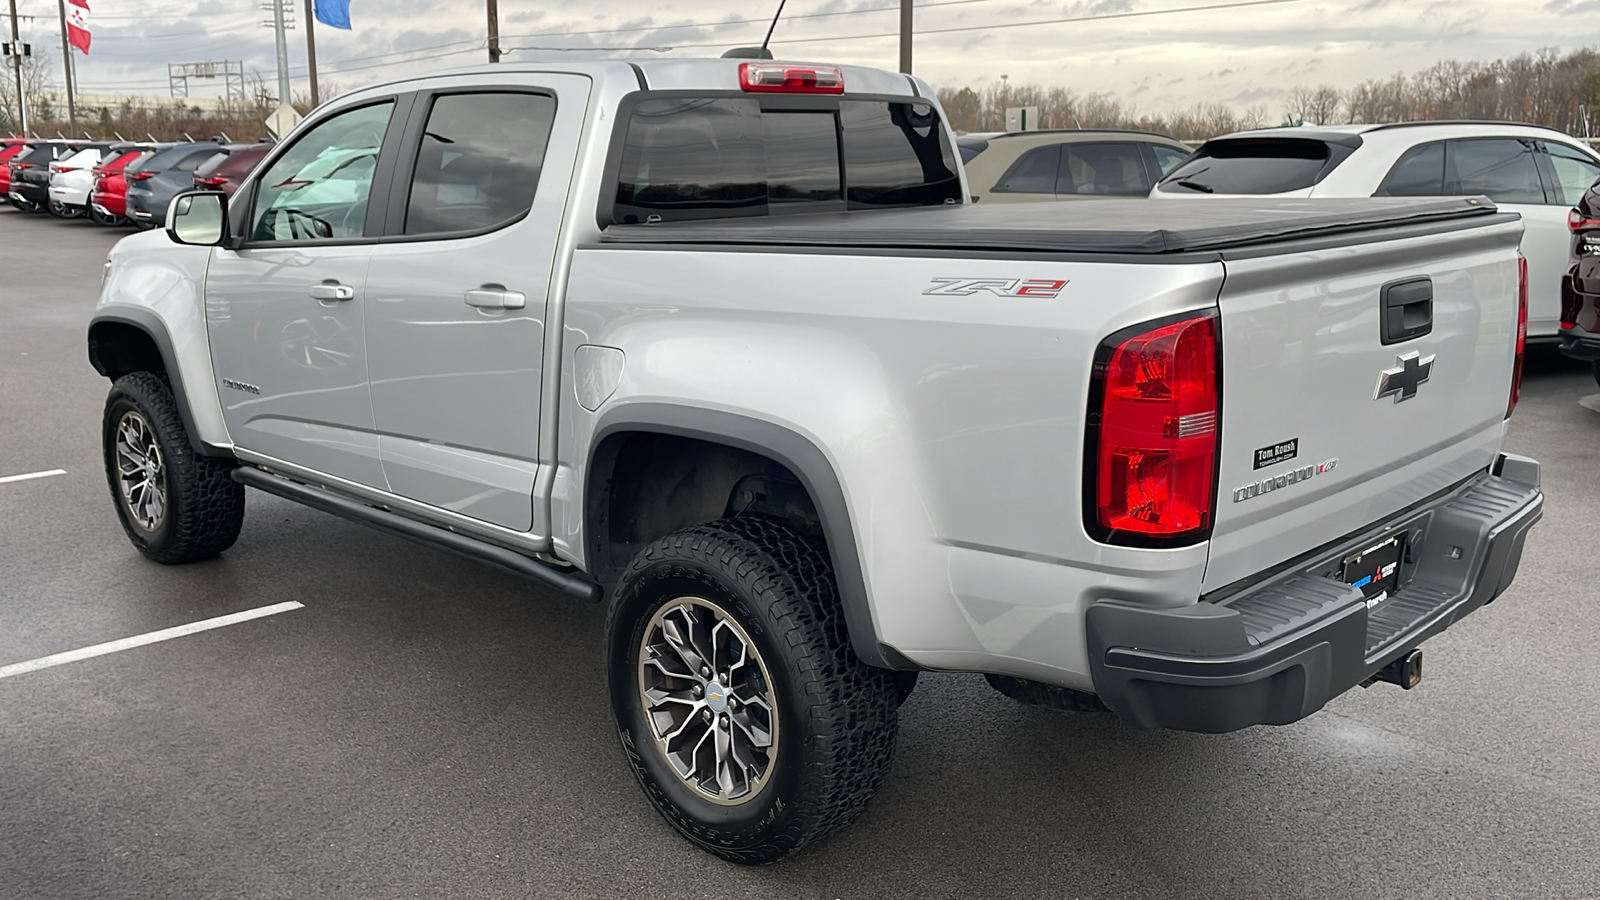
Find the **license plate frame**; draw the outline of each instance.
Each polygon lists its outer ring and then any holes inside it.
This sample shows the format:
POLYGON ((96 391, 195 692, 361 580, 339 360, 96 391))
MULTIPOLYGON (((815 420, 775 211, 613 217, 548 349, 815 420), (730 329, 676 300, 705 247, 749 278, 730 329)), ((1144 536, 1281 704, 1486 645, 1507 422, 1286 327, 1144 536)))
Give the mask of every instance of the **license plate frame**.
POLYGON ((1341 581, 1361 590, 1369 609, 1386 600, 1398 588, 1402 563, 1404 558, 1408 533, 1402 530, 1385 538, 1360 551, 1346 556, 1341 563, 1341 581))

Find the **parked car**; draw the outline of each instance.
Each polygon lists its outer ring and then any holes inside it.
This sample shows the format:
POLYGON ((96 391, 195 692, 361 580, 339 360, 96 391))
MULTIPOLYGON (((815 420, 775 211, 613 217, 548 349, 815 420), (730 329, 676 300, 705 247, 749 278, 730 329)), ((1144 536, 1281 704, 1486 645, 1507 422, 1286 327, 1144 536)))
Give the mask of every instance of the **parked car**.
MULTIPOLYGON (((109 500, 136 551, 169 566, 223 553, 242 534, 246 486, 499 566, 571 598, 609 602, 600 661, 624 764, 669 825, 707 851, 746 865, 779 859, 855 820, 887 777, 901 703, 921 670, 985 673, 1004 694, 1060 708, 1109 708, 1131 726, 1215 732, 1300 720, 1361 683, 1417 684, 1421 644, 1503 593, 1542 510, 1538 462, 1501 451, 1521 382, 1519 219, 1466 198, 974 205, 930 86, 912 77, 862 67, 674 59, 467 68, 365 88, 318 107, 232 195, 196 190, 175 197, 168 229, 125 237, 112 251, 87 338, 89 360, 111 383, 101 422, 109 500)), ((1454 642, 1478 666, 1500 665, 1493 643, 1454 642)), ((1492 614, 1501 629, 1530 614, 1500 603, 1492 614)))
POLYGON ((274 146, 271 142, 229 144, 220 147, 218 155, 212 157, 195 170, 193 178, 195 188, 218 190, 231 196, 236 190, 239 184, 252 169, 274 146))
POLYGON ((119 145, 108 142, 90 142, 76 145, 75 151, 51 163, 48 190, 48 210, 54 215, 64 218, 78 218, 87 214, 90 194, 93 188, 93 168, 119 145))
POLYGON ((1563 300, 1559 328, 1559 348, 1564 355, 1591 363, 1596 381, 1600 385, 1600 181, 1590 186, 1569 214, 1569 227, 1573 235, 1575 261, 1563 283, 1563 300))
POLYGON ((987 149, 989 140, 1000 135, 1005 132, 989 132, 987 133, 958 133, 955 138, 955 145, 963 164, 967 164, 977 155, 987 149))
POLYGON ((1410 123, 1271 129, 1233 134, 1210 140, 1159 184, 1151 196, 1165 199, 1239 196, 1316 197, 1484 195, 1503 209, 1521 214, 1525 231, 1521 249, 1529 264, 1530 292, 1529 338, 1554 341, 1560 321, 1562 281, 1575 259, 1566 215, 1600 174, 1600 155, 1579 139, 1540 126, 1498 122, 1417 122, 1410 123))
POLYGON ((10 175, 8 194, 13 205, 22 210, 33 212, 43 212, 48 209, 49 197, 50 164, 76 151, 77 145, 71 142, 56 140, 35 140, 27 141, 27 148, 9 161, 10 175))
POLYGON ((27 149, 26 139, 18 137, 0 139, 0 204, 9 204, 10 172, 10 160, 27 149))
POLYGON ((150 228, 163 223, 171 199, 179 193, 194 188, 193 174, 198 167, 219 153, 220 149, 216 142, 177 144, 154 154, 140 164, 137 171, 127 176, 126 209, 128 219, 141 228, 150 228))
POLYGON ((140 145, 121 151, 94 169, 94 187, 90 199, 90 215, 96 223, 104 225, 118 225, 126 222, 126 176, 129 171, 135 171, 138 162, 153 154, 156 150, 150 146, 140 145))
POLYGON ((1012 132, 987 138, 984 145, 966 165, 968 183, 974 199, 987 203, 1030 202, 1114 197, 1145 198, 1156 181, 1191 153, 1186 145, 1164 136, 1145 132, 1103 129, 1012 132))

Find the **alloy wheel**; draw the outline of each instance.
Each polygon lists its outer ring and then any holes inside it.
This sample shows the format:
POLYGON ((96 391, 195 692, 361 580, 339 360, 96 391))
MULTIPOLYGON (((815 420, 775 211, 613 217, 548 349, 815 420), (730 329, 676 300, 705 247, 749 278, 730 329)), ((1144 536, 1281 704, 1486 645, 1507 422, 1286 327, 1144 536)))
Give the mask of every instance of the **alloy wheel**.
POLYGON ((116 428, 117 480, 123 502, 133 521, 144 531, 153 532, 163 523, 168 505, 166 475, 163 457, 155 433, 145 418, 137 412, 129 411, 123 415, 116 428))
POLYGON ((678 779, 705 800, 718 805, 735 806, 754 798, 771 777, 777 756, 779 735, 777 707, 767 666, 743 628, 721 606, 699 597, 680 597, 660 606, 643 631, 639 656, 638 691, 655 743, 678 779))

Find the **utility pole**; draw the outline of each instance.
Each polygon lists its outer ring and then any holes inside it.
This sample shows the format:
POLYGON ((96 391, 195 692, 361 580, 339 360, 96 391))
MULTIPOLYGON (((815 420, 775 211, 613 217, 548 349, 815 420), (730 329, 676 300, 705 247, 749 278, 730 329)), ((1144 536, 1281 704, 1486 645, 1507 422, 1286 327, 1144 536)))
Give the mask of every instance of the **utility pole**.
POLYGON ((274 17, 274 23, 278 72, 279 104, 289 104, 292 98, 289 81, 288 66, 288 58, 284 4, 287 0, 271 0, 274 17))
POLYGON ((488 58, 490 63, 500 63, 501 52, 499 44, 497 0, 487 0, 487 36, 488 58))
POLYGON ((314 32, 315 26, 315 17, 313 5, 313 0, 304 0, 305 12, 305 27, 306 33, 311 104, 314 108, 320 105, 314 32))
POLYGON ((910 75, 912 72, 913 0, 901 0, 900 14, 899 72, 910 75))
POLYGON ((28 132, 28 122, 26 100, 24 96, 22 67, 24 58, 22 54, 23 47, 20 41, 16 5, 16 0, 9 0, 11 32, 12 55, 7 58, 8 63, 14 64, 16 94, 19 114, 20 134, 25 137, 28 132))
POLYGON ((75 107, 72 51, 68 37, 65 4, 65 0, 58 0, 58 7, 60 17, 66 92, 69 117, 69 135, 76 137, 77 133, 75 107))

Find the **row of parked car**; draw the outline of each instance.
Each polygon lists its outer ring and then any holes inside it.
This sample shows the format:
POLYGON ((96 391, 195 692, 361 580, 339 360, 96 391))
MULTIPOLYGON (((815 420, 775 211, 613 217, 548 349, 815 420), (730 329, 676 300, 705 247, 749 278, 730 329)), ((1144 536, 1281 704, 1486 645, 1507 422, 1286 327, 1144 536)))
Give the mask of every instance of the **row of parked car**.
POLYGON ((87 218, 106 226, 131 224, 146 229, 161 223, 172 197, 183 191, 202 187, 231 193, 250 170, 271 148, 271 143, 230 143, 214 142, 151 143, 0 138, 0 201, 27 212, 46 212, 62 218, 87 218))
POLYGON ((1048 202, 1119 197, 1156 200, 1200 200, 1219 197, 1305 197, 1487 196, 1502 208, 1521 214, 1525 230, 1521 248, 1529 269, 1529 339, 1559 342, 1564 353, 1594 363, 1597 381, 1600 376, 1600 197, 1591 189, 1600 177, 1600 155, 1585 141, 1548 128, 1505 122, 1421 122, 1393 124, 1275 128, 1229 134, 1204 142, 1196 150, 1159 134, 1109 130, 1042 131, 957 136, 972 195, 982 203, 1048 202))

